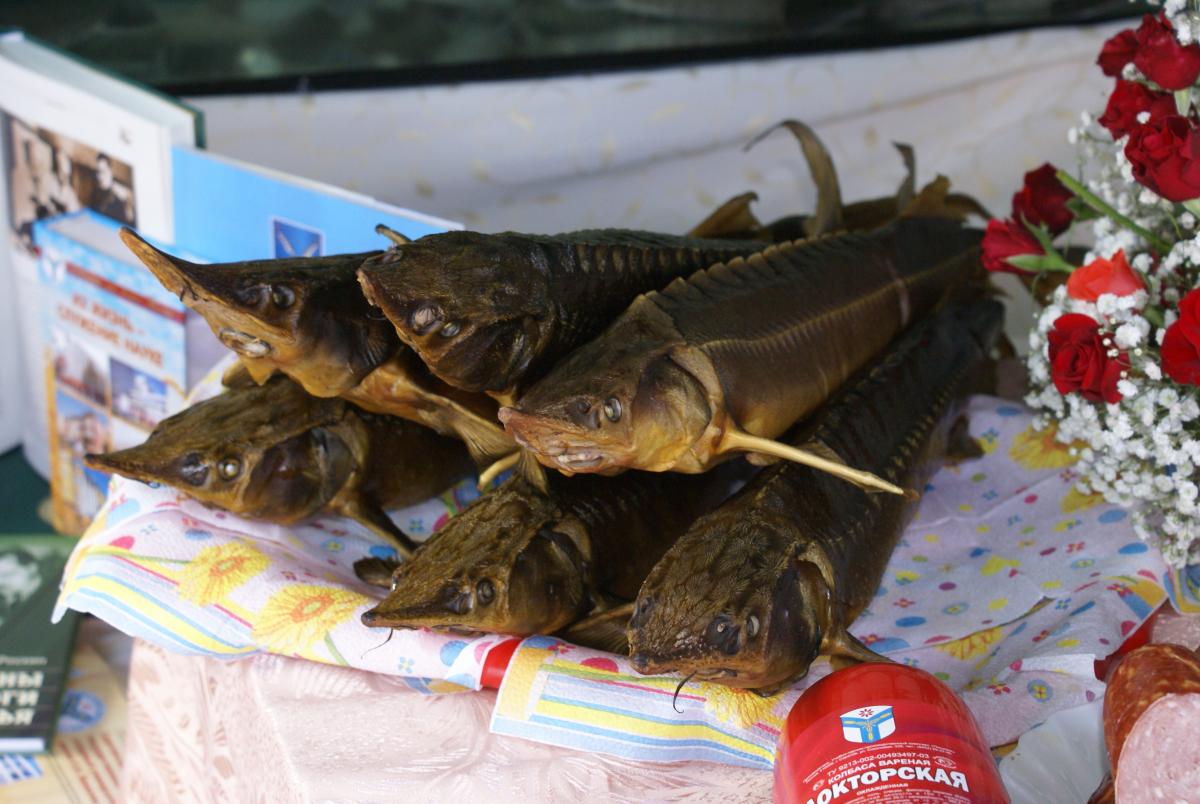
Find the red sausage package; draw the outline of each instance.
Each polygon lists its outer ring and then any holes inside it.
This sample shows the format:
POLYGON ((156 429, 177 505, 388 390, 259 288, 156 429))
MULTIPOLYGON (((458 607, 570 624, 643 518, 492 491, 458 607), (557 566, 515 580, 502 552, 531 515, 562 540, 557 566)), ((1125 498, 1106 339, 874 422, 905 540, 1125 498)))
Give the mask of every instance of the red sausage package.
POLYGON ((968 708, 952 690, 926 672, 900 664, 867 663, 834 672, 808 689, 790 712, 781 735, 775 770, 774 799, 781 804, 829 804, 836 801, 864 801, 903 804, 962 804, 1010 802, 987 746, 968 708))

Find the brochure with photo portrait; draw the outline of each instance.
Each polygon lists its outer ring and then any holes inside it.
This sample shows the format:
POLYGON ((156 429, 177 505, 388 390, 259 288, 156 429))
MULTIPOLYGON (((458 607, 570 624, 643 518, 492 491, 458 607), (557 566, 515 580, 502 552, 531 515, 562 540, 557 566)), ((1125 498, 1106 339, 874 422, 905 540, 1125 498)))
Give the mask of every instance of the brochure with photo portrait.
POLYGON ((21 441, 29 462, 45 476, 49 473, 48 420, 46 416, 43 347, 39 322, 45 307, 38 280, 38 263, 33 234, 36 221, 88 209, 120 224, 134 226, 146 236, 169 244, 175 240, 170 148, 175 144, 202 145, 202 119, 198 111, 145 87, 114 76, 16 31, 0 33, 0 163, 4 185, 0 190, 0 220, 4 223, 0 246, 0 296, 9 309, 0 309, 0 335, 7 343, 21 343, 22 349, 0 352, 0 452, 21 441))
POLYGON ((75 543, 74 539, 50 534, 17 535, 0 533, 0 752, 40 753, 49 749, 66 683, 79 615, 73 611, 53 626, 50 619, 66 562, 75 543))

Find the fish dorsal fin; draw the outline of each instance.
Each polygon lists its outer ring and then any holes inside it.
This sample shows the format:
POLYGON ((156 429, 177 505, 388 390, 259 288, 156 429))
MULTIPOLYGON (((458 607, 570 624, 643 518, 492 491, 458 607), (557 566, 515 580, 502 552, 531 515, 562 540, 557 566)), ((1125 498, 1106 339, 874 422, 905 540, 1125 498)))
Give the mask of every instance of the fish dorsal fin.
POLYGON ((736 196, 725 202, 687 233, 687 237, 702 238, 715 238, 744 237, 756 234, 762 229, 762 225, 750 210, 750 204, 759 199, 755 192, 747 192, 736 196))
POLYGON ((561 635, 570 642, 581 646, 626 655, 630 654, 627 633, 627 625, 634 611, 635 603, 629 602, 611 608, 578 621, 562 631, 561 635))
POLYGON ((815 212, 803 222, 806 233, 809 237, 843 228, 842 205, 840 185, 834 164, 828 150, 812 128, 797 120, 785 120, 758 135, 745 146, 746 151, 779 128, 785 128, 798 140, 809 167, 817 192, 817 202, 815 212))
POLYGON ((730 429, 724 434, 719 452, 760 452, 805 465, 843 479, 869 492, 885 492, 911 497, 915 496, 915 492, 905 490, 871 473, 850 467, 829 450, 824 455, 809 450, 807 445, 803 448, 793 446, 769 439, 751 435, 739 429, 730 429))
POLYGON ((938 175, 935 179, 923 187, 909 203, 900 208, 899 216, 904 217, 936 217, 964 221, 972 214, 988 219, 992 216, 976 199, 964 194, 950 193, 950 180, 943 175, 938 175))
POLYGON ((384 224, 381 223, 376 225, 375 229, 376 233, 386 238, 396 246, 401 246, 411 244, 411 239, 384 224))
POLYGON ((912 201, 915 196, 916 190, 915 184, 916 176, 915 152, 911 145, 903 143, 892 143, 900 154, 906 170, 906 175, 899 186, 896 195, 896 210, 905 209, 912 201))

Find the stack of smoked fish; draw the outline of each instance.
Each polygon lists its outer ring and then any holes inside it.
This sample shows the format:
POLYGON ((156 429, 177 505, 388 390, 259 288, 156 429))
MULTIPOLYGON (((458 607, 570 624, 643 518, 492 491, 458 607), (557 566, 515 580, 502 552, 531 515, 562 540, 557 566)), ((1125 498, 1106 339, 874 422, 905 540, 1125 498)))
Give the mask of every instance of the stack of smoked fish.
POLYGON ((226 376, 227 391, 165 420, 141 447, 88 457, 93 467, 177 487, 203 501, 245 515, 288 524, 325 509, 354 518, 397 547, 403 561, 364 560, 355 565, 361 578, 391 590, 363 619, 367 626, 549 634, 628 653, 640 673, 684 672, 734 686, 773 691, 802 676, 818 654, 844 661, 878 658, 846 630, 873 594, 930 469, 944 456, 972 454, 961 416, 964 395, 978 383, 1001 324, 1001 309, 981 286, 977 232, 963 222, 979 208, 940 178, 916 192, 910 150, 901 147, 910 175, 895 196, 843 206, 831 160, 807 126, 783 123, 800 140, 819 190, 816 212, 762 225, 749 213, 750 194, 734 198, 684 237, 616 229, 554 235, 442 233, 412 241, 386 229, 391 247, 372 253, 201 266, 170 256, 125 230, 123 240, 167 288, 203 317, 241 360, 226 376), (486 488, 508 467, 515 471, 418 548, 383 511, 427 498, 475 468, 486 488))

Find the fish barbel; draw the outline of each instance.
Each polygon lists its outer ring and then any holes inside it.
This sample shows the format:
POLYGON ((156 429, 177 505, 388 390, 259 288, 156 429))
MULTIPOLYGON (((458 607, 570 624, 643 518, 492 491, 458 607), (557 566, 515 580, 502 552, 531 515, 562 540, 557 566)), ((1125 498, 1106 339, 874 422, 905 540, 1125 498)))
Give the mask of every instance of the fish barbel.
MULTIPOLYGON (((818 654, 849 660, 880 660, 846 630, 871 600, 897 542, 917 503, 894 495, 869 494, 805 466, 783 462, 764 471, 714 512, 697 520, 650 573, 640 591, 628 631, 633 667, 641 673, 694 673, 698 679, 765 691, 776 690, 803 676, 818 654)), ((946 453, 980 454, 963 427, 962 403, 1000 330, 1004 311, 998 302, 985 301, 950 308, 917 324, 876 363, 853 380, 794 437, 796 444, 812 440, 852 464, 864 467, 900 485, 922 487, 936 460, 946 453)))
POLYGON ((978 268, 979 233, 950 218, 904 217, 870 233, 846 233, 772 247, 747 258, 720 264, 637 299, 602 335, 570 354, 513 405, 498 412, 508 431, 544 465, 566 473, 589 472, 612 473, 631 468, 652 471, 701 472, 734 453, 753 452, 820 465, 857 483, 899 493, 898 488, 814 451, 771 441, 803 417, 812 413, 841 383, 887 345, 910 321, 932 309, 949 288, 978 268))
POLYGON ((160 422, 144 443, 128 449, 84 456, 88 467, 146 482, 172 486, 204 503, 244 516, 285 524, 299 521, 323 509, 355 519, 408 554, 414 545, 388 518, 383 508, 410 505, 440 492, 470 473, 471 463, 462 445, 411 422, 367 413, 340 399, 313 397, 287 378, 278 375, 263 384, 235 388, 194 405, 160 422))

